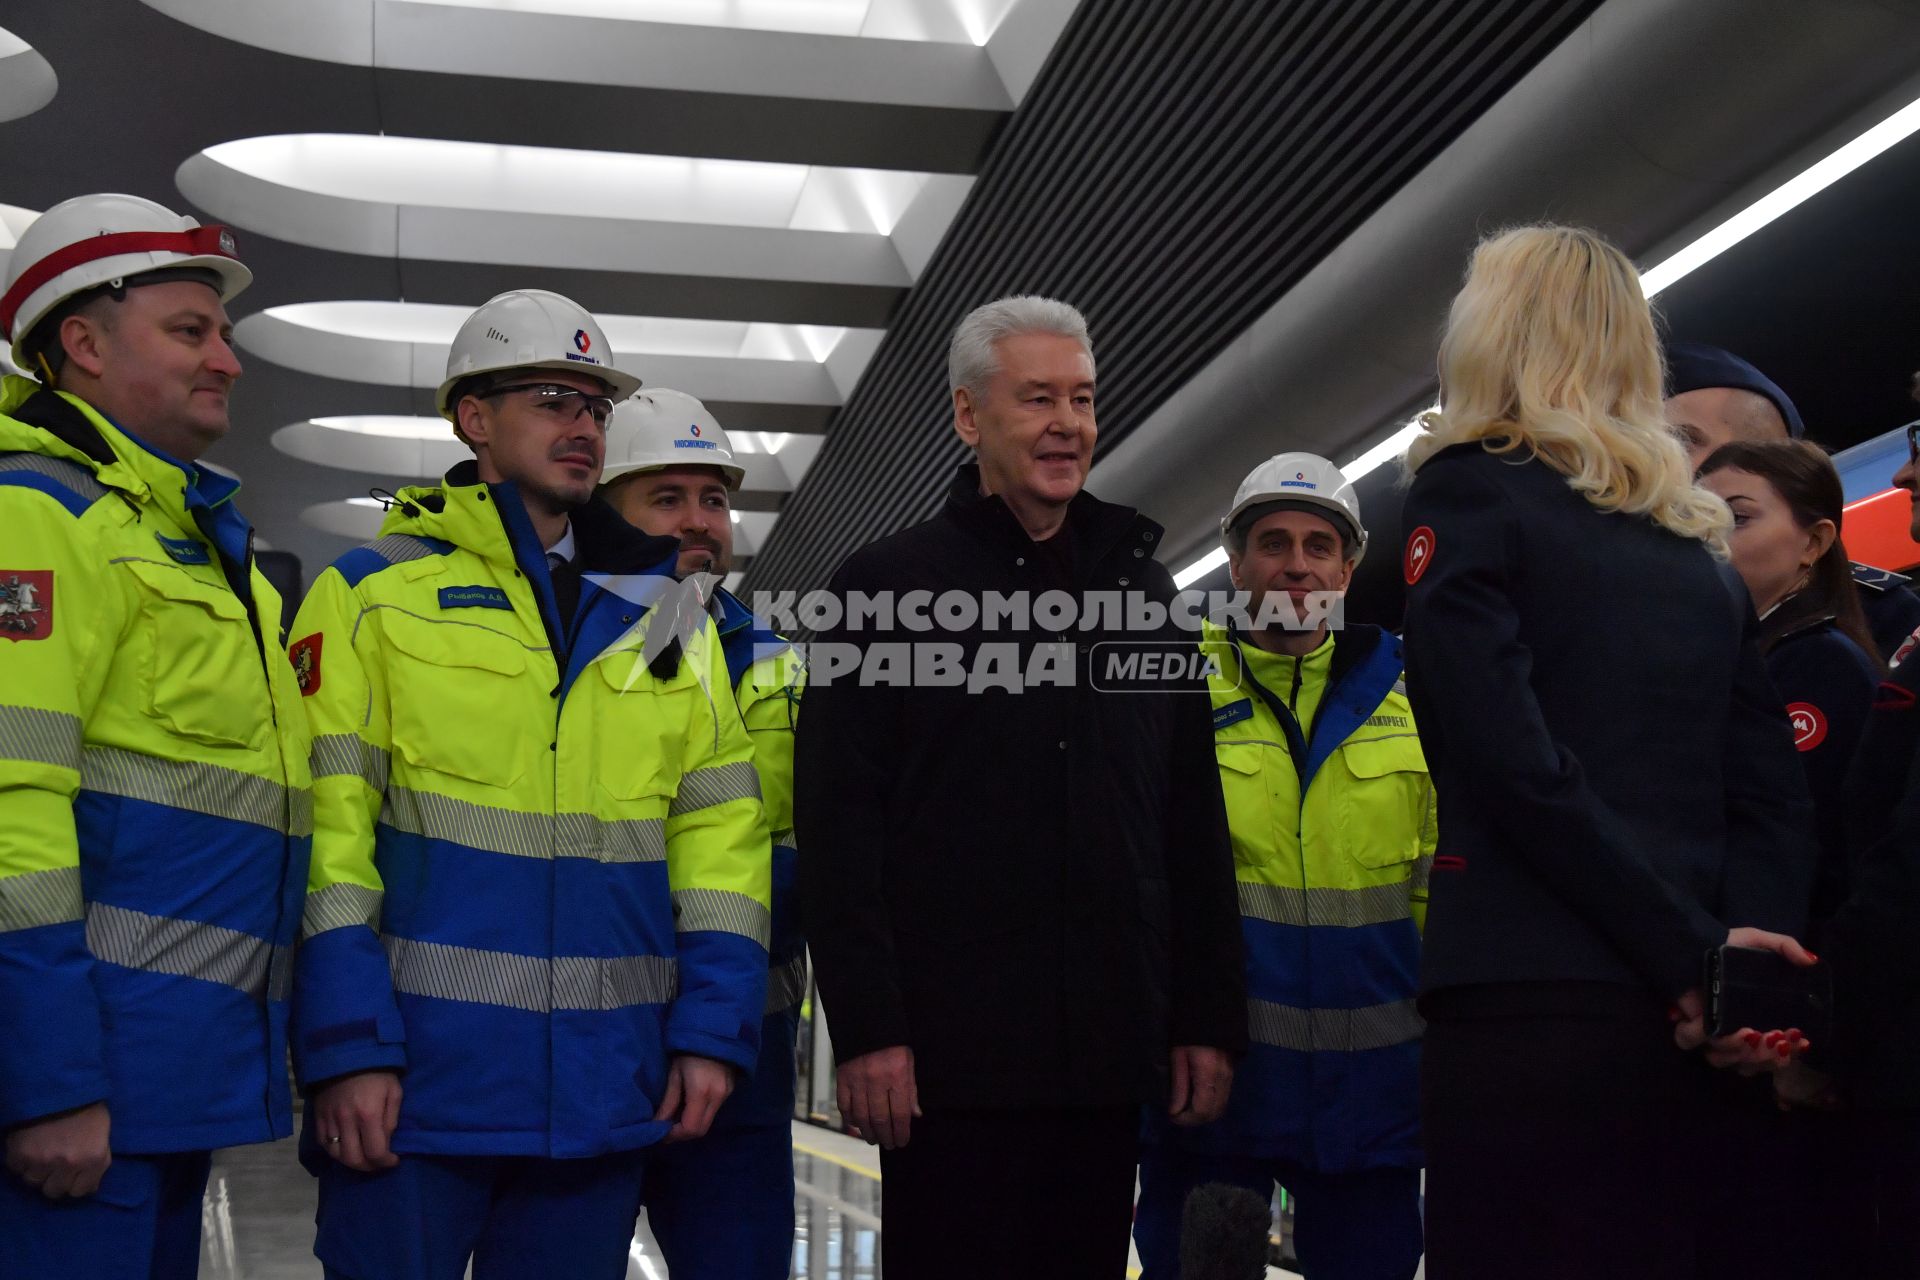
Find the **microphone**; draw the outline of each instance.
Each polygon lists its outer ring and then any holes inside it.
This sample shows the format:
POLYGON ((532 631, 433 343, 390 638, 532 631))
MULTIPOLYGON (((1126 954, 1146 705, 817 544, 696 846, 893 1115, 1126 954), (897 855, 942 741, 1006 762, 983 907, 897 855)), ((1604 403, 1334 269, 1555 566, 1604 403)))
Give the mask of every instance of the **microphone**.
POLYGON ((1269 1203, 1251 1190, 1223 1183, 1209 1183, 1196 1188, 1189 1196, 1183 1211, 1180 1258, 1180 1280, 1265 1280, 1271 1215, 1269 1203))

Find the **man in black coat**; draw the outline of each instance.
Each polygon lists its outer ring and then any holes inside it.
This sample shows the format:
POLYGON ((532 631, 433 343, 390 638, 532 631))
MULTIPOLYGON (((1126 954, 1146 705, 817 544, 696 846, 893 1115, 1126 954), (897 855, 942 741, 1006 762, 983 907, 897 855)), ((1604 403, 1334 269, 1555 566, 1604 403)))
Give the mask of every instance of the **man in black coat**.
POLYGON ((1154 555, 1158 525, 1082 492, 1096 437, 1093 356, 1080 313, 1049 298, 1007 298, 975 310, 956 331, 949 361, 956 430, 977 458, 960 468, 941 514, 851 555, 830 590, 846 607, 811 649, 808 707, 796 740, 796 827, 803 858, 798 895, 838 1063, 838 1100, 847 1121, 880 1147, 886 1194, 883 1265, 890 1276, 1117 1277, 1126 1263, 1141 1104, 1151 1102, 1196 1125, 1220 1115, 1247 1032, 1231 845, 1212 752, 1209 702, 1201 672, 1115 660, 1119 654, 1191 655, 1194 642, 1165 619, 1176 590, 1154 555))

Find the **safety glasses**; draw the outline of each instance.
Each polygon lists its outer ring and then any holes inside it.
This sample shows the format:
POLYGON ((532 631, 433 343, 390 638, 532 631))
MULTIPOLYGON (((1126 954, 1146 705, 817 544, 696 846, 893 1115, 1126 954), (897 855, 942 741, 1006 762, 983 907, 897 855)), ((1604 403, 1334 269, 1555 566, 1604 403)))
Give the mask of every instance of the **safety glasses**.
POLYGON ((1907 424, 1903 429, 1908 447, 1910 463, 1920 464, 1920 420, 1907 424))
POLYGON ((554 417, 559 423, 572 424, 584 413, 590 415, 597 426, 605 428, 614 409, 614 400, 610 397, 592 394, 558 384, 529 382, 497 386, 476 394, 483 398, 490 398, 514 392, 528 392, 535 408, 554 417))

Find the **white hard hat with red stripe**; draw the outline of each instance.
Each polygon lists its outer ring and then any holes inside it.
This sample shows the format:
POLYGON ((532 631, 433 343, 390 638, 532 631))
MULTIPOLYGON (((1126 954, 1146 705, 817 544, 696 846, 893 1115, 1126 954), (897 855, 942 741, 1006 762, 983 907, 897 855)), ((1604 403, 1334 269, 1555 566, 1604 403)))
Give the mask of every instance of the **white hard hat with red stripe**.
POLYGON ((237 259, 232 232, 219 225, 201 226, 195 219, 177 214, 154 201, 127 194, 103 193, 71 198, 50 208, 24 230, 9 258, 4 290, 0 292, 0 334, 10 343, 13 361, 23 369, 33 367, 25 345, 39 323, 67 300, 102 286, 121 287, 155 271, 203 271, 224 302, 232 299, 252 281, 252 272, 237 259))
POLYGON ((602 481, 603 486, 631 473, 683 466, 713 466, 722 472, 730 489, 738 489, 746 472, 736 461, 728 437, 716 419, 696 397, 670 388, 651 388, 616 406, 608 430, 602 481))

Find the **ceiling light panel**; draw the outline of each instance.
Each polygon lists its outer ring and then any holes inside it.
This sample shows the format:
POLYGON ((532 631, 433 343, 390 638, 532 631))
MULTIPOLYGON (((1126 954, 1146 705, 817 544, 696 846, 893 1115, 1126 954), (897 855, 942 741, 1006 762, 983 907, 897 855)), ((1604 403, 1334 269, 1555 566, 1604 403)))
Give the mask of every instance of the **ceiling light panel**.
POLYGON ((306 134, 255 137, 218 144, 202 153, 224 168, 296 190, 366 202, 566 217, 593 216, 634 220, 887 234, 927 181, 927 174, 639 154, 355 134, 306 134))
POLYGON ((182 195, 223 222, 306 246, 380 257, 903 288, 917 275, 888 236, 897 227, 916 245, 944 233, 973 179, 946 175, 588 151, 364 135, 310 134, 257 137, 218 144, 186 159, 175 174, 182 195))
MULTIPOLYGON (((614 315, 596 315, 613 349, 624 354, 654 354, 825 362, 849 332, 879 336, 877 331, 815 326, 614 315)), ((296 303, 269 308, 259 314, 285 325, 327 334, 382 342, 448 346, 473 307, 367 300, 296 303)))
POLYGON ((146 4, 186 24, 261 48, 356 66, 663 90, 986 111, 1011 111, 1016 103, 983 43, 1012 7, 1043 0, 728 0, 658 0, 645 4, 596 0, 215 0, 145 0, 146 4))
POLYGON ((58 90, 58 77, 46 59, 29 44, 5 28, 0 28, 0 122, 18 119, 38 111, 52 101, 58 90))

